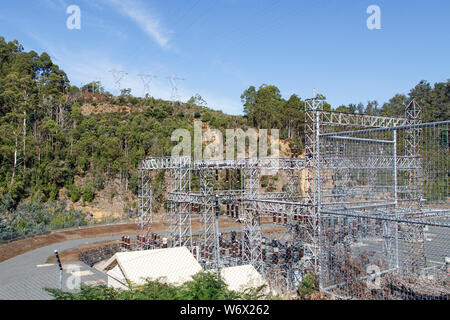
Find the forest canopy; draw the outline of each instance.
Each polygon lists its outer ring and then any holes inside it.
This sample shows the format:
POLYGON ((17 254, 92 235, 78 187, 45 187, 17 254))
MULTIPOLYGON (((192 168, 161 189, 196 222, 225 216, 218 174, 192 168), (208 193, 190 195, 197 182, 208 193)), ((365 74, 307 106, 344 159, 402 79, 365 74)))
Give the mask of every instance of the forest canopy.
MULTIPOLYGON (((9 211, 23 201, 35 201, 46 202, 59 200, 63 189, 67 198, 73 201, 90 202, 109 179, 119 178, 126 189, 137 195, 138 183, 137 166, 139 159, 148 156, 169 156, 173 144, 170 140, 171 133, 178 128, 192 129, 194 119, 201 119, 212 127, 224 130, 228 128, 280 128, 280 137, 301 146, 304 138, 304 118, 305 100, 294 93, 286 99, 275 85, 251 86, 241 94, 244 116, 232 116, 206 108, 206 102, 197 93, 186 103, 173 104, 167 101, 150 97, 141 98, 132 96, 130 89, 123 90, 121 95, 117 97, 107 92, 99 81, 93 81, 80 88, 71 85, 66 73, 55 64, 47 53, 26 52, 21 44, 16 40, 8 42, 0 36, 0 202, 7 198, 9 211), (99 111, 104 105, 121 107, 114 112, 82 112, 86 104, 99 111), (85 184, 77 184, 76 177, 85 177, 85 184)), ((422 80, 407 95, 398 94, 382 105, 375 101, 334 107, 325 102, 324 109, 344 112, 391 116, 403 116, 405 104, 413 97, 423 108, 423 121, 449 120, 450 116, 450 100, 449 81, 432 85, 422 80)))

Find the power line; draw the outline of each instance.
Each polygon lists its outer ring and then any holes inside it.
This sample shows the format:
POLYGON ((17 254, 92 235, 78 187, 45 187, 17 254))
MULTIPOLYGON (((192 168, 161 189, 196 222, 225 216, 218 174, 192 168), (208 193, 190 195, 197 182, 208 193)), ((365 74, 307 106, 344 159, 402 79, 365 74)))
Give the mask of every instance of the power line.
POLYGON ((178 94, 179 81, 180 82, 186 80, 177 76, 170 76, 168 78, 172 88, 172 92, 170 100, 174 103, 178 101, 179 101, 180 97, 178 94))
POLYGON ((141 79, 143 83, 144 89, 144 96, 150 96, 150 85, 153 80, 154 79, 158 77, 156 75, 148 74, 138 74, 138 75, 141 79))
POLYGON ((113 69, 109 71, 113 76, 115 84, 119 94, 120 94, 121 90, 121 83, 122 81, 128 73, 122 70, 119 70, 113 69))

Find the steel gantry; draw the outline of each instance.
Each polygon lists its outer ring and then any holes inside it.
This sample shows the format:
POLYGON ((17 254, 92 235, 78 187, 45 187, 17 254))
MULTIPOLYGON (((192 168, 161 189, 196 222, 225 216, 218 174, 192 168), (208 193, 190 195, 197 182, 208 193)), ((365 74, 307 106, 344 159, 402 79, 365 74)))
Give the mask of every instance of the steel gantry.
MULTIPOLYGON (((260 173, 269 170, 283 170, 287 171, 304 170, 305 159, 283 158, 249 158, 226 160, 209 160, 191 161, 189 157, 164 158, 148 158, 140 161, 139 169, 143 177, 149 177, 148 172, 154 170, 167 170, 173 178, 173 182, 168 198, 169 246, 185 246, 193 250, 192 231, 192 207, 196 208, 202 226, 201 233, 198 238, 196 248, 199 252, 199 256, 204 265, 211 268, 220 267, 219 259, 218 236, 219 232, 217 223, 219 206, 226 203, 233 204, 236 220, 242 224, 242 238, 241 245, 242 263, 250 263, 261 269, 261 241, 262 237, 260 222, 261 215, 272 216, 274 206, 284 203, 279 199, 303 200, 292 189, 288 192, 275 192, 259 193, 260 173), (242 189, 214 190, 214 172, 227 170, 227 180, 230 170, 236 171, 238 180, 242 182, 242 189), (200 191, 191 191, 190 180, 193 173, 199 174, 200 182, 200 191)), ((151 234, 151 220, 152 211, 146 206, 143 195, 140 205, 139 238, 151 234)), ((151 185, 149 181, 142 181, 140 194, 145 195, 151 195, 151 185)), ((291 202, 297 206, 302 206, 302 202, 291 202)))
MULTIPOLYGON (((295 259, 302 259, 305 270, 331 275, 330 270, 320 270, 326 267, 328 244, 321 242, 350 236, 357 231, 333 223, 343 219, 348 223, 354 223, 360 216, 353 216, 355 211, 373 218, 377 221, 362 229, 375 228, 383 241, 383 249, 391 267, 398 266, 398 243, 401 218, 410 219, 426 215, 426 211, 421 209, 423 172, 424 163, 421 156, 422 132, 427 125, 420 123, 420 108, 414 101, 406 107, 406 118, 396 118, 357 114, 347 114, 323 110, 323 101, 316 98, 306 101, 304 156, 296 154, 290 158, 259 157, 218 160, 193 160, 189 157, 148 158, 140 160, 139 169, 141 173, 139 236, 145 240, 151 233, 151 176, 149 172, 153 170, 167 170, 173 178, 173 185, 168 192, 169 246, 185 246, 191 250, 205 268, 220 268, 231 260, 236 264, 253 264, 261 273, 274 264, 267 264, 267 244, 261 228, 262 221, 283 227, 290 240, 284 251, 285 258, 292 255, 291 250, 300 252, 295 259), (220 233, 218 220, 222 206, 226 206, 228 216, 241 224, 241 236, 239 245, 225 244, 220 233), (268 170, 285 171, 286 187, 282 192, 261 192, 260 179, 268 170), (198 216, 202 226, 194 241, 191 223, 194 215, 198 216), (228 190, 216 189, 223 170, 228 190), (191 188, 192 176, 197 176, 199 181, 198 191, 191 188), (329 230, 338 230, 339 234, 329 236, 329 230), (387 217, 378 221, 378 216, 387 217)), ((426 257, 421 247, 424 243, 422 226, 404 227, 401 232, 411 245, 413 269, 422 267, 419 256, 426 257)), ((279 261, 277 250, 272 253, 272 261, 279 261)), ((143 249, 151 247, 146 241, 141 241, 143 249)), ((296 265, 289 263, 289 268, 296 265)))

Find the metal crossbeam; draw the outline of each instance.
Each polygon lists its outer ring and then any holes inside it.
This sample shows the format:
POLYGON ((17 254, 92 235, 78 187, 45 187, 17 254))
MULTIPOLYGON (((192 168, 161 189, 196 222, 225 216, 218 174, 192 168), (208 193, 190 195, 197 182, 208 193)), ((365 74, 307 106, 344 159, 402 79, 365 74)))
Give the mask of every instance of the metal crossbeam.
POLYGON ((159 158, 151 158, 143 159, 140 161, 138 169, 143 170, 161 170, 174 169, 185 168, 189 167, 191 162, 190 157, 163 157, 159 158))
MULTIPOLYGON (((414 103, 408 106, 405 119, 365 115, 346 114, 322 110, 323 100, 313 99, 306 102, 305 145, 305 155, 303 159, 266 157, 217 160, 193 160, 189 157, 146 158, 140 161, 139 168, 143 173, 153 170, 167 170, 173 178, 174 185, 168 192, 170 215, 170 246, 186 246, 193 250, 191 217, 194 212, 198 212, 203 227, 197 240, 197 256, 204 268, 221 268, 224 263, 251 264, 264 274, 276 262, 266 265, 266 245, 261 228, 261 219, 270 217, 275 225, 285 227, 284 233, 290 236, 289 247, 301 252, 301 273, 315 271, 329 280, 340 271, 329 267, 338 259, 343 259, 352 254, 348 243, 367 219, 376 221, 367 225, 367 235, 376 235, 380 241, 380 255, 389 270, 398 267, 398 255, 399 223, 447 227, 445 222, 435 221, 449 216, 449 210, 441 210, 436 207, 424 208, 423 176, 426 168, 434 174, 434 179, 444 173, 439 166, 447 160, 448 154, 441 152, 436 159, 433 152, 424 160, 422 148, 425 128, 443 127, 433 131, 434 145, 428 142, 427 147, 448 147, 448 121, 431 124, 420 124, 420 111, 414 103), (219 235, 218 216, 222 205, 227 205, 227 214, 242 224, 240 247, 226 248, 219 235), (282 170, 287 178, 283 187, 284 192, 261 192, 260 177, 268 170, 282 170), (191 173, 199 176, 199 191, 191 190, 191 173), (222 259, 223 254, 232 250, 233 259, 222 259), (343 225, 336 224, 332 216, 342 217, 343 225), (226 169, 226 179, 224 184, 219 173, 226 169), (230 190, 215 190, 225 185, 229 185, 230 190), (336 130, 336 127, 355 129, 351 131, 336 130)), ((411 271, 415 272, 427 267, 423 228, 403 228, 401 235, 411 245, 411 271)), ((150 175, 141 180, 140 201, 140 232, 151 229, 151 202, 150 175)), ((448 197, 448 180, 435 185, 428 197, 448 197)), ((284 256, 284 267, 287 275, 287 265, 299 265, 300 261, 287 262, 284 256)), ((272 251, 272 261, 278 260, 278 251, 272 251)))
POLYGON ((141 160, 139 164, 139 169, 144 170, 170 170, 189 167, 193 170, 202 170, 206 168, 210 170, 241 169, 253 168, 271 170, 303 170, 305 167, 305 159, 285 158, 273 158, 269 157, 261 158, 250 158, 223 160, 201 160, 193 161, 188 157, 163 157, 161 158, 149 158, 141 160))
POLYGON ((359 127, 378 128, 382 128, 398 126, 404 125, 408 124, 408 118, 396 118, 392 117, 376 116, 361 114, 350 114, 338 112, 318 110, 320 122, 323 125, 341 126, 348 127, 359 127))
POLYGON ((406 156, 402 157, 386 156, 356 155, 358 156, 346 157, 321 157, 320 161, 320 165, 324 170, 331 169, 357 169, 361 170, 380 169, 392 169, 396 161, 398 170, 415 169, 420 168, 421 162, 419 158, 406 156))

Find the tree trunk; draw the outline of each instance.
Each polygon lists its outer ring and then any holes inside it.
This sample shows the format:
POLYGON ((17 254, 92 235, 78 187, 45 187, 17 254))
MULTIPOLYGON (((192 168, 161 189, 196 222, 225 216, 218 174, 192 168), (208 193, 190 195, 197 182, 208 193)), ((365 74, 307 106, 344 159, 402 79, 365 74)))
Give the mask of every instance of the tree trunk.
POLYGON ((290 140, 291 136, 291 122, 292 121, 288 120, 288 137, 290 140))
POLYGON ((26 168, 26 110, 23 111, 24 116, 23 123, 23 161, 24 171, 26 168))
POLYGON ((42 164, 41 163, 40 160, 41 162, 41 138, 40 133, 38 130, 36 133, 36 137, 38 149, 38 165, 42 164))
POLYGON ((11 181, 11 185, 14 181, 16 171, 17 161, 17 147, 18 141, 17 136, 16 134, 15 143, 14 160, 13 171, 11 181))

